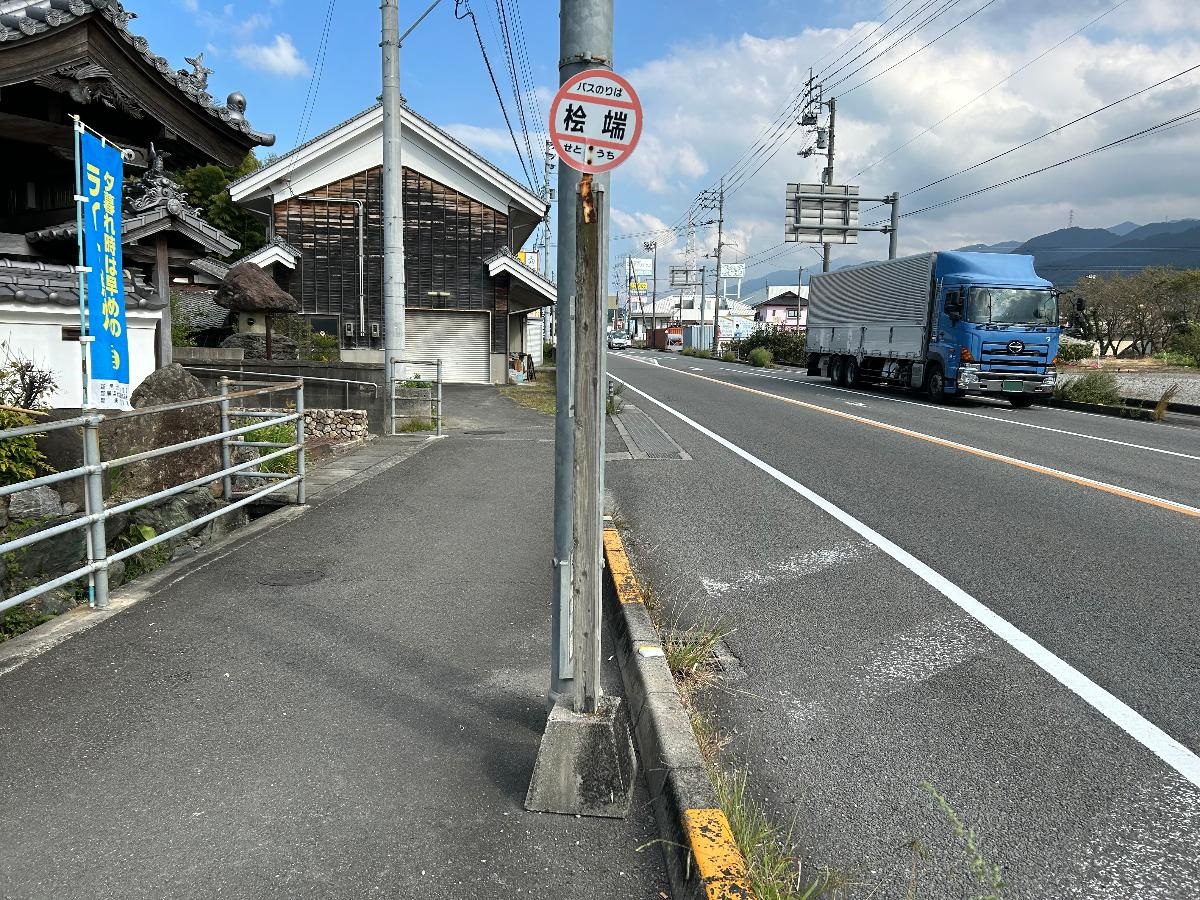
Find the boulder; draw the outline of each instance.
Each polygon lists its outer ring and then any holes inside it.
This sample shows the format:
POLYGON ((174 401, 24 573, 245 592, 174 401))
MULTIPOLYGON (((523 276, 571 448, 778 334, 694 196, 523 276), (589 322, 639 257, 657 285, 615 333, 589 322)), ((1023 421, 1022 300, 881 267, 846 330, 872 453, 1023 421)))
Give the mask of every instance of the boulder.
POLYGON ((217 305, 236 312, 280 313, 297 312, 300 306, 295 299, 281 288, 276 283, 263 269, 252 263, 243 263, 232 267, 224 277, 214 299, 217 305))
POLYGON ((47 486, 41 486, 35 488, 15 493, 8 497, 7 517, 17 520, 35 520, 56 517, 64 514, 63 504, 57 491, 47 486))
MULTIPOLYGON (((218 405, 214 403, 113 421, 104 428, 101 437, 105 458, 111 459, 215 434, 220 430, 220 414, 218 405)), ((110 473, 110 492, 125 497, 142 496, 220 471, 220 442, 214 442, 125 466, 110 473)), ((132 393, 131 401, 134 408, 145 408, 212 396, 202 383, 176 364, 157 370, 132 393)))

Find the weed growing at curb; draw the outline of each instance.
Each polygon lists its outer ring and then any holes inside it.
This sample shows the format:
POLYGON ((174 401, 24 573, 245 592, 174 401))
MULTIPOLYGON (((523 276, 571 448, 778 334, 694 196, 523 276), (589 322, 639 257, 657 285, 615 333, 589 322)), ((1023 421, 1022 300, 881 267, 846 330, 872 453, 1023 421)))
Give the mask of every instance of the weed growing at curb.
POLYGON ((665 631, 663 635, 664 649, 668 665, 677 682, 693 688, 711 682, 717 670, 715 662, 715 651, 719 643, 733 631, 715 621, 703 621, 683 630, 674 629, 665 631))
POLYGON ((990 863, 979 848, 974 830, 966 826, 946 799, 933 785, 926 781, 922 783, 922 788, 932 796, 947 819, 956 835, 964 842, 964 854, 970 871, 976 880, 988 893, 978 896, 973 900, 1003 900, 1000 892, 1006 886, 999 866, 990 863))
POLYGON ((1174 383, 1165 390, 1156 404, 1153 414, 1154 421, 1161 422, 1165 419, 1169 404, 1180 391, 1180 384, 1174 383))

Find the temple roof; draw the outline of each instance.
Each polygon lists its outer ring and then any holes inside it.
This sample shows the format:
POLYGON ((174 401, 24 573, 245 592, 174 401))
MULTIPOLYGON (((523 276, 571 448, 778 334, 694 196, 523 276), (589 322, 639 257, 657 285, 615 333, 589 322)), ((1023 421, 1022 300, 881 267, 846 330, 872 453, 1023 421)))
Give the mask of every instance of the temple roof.
MULTIPOLYGON (((189 106, 202 112, 229 131, 240 134, 243 146, 273 146, 276 136, 255 131, 245 116, 246 98, 238 92, 230 94, 224 103, 219 103, 207 92, 210 69, 205 66, 203 52, 188 61, 193 71, 176 70, 167 59, 154 53, 145 38, 128 31, 129 22, 137 16, 117 0, 0 0, 0 49, 7 50, 50 38, 88 20, 95 20, 157 75, 166 89, 189 106)), ((73 61, 64 66, 61 59, 48 57, 44 71, 35 72, 32 80, 52 90, 69 94, 79 102, 128 102, 137 105, 144 100, 136 85, 126 84, 94 59, 73 61)))
MULTIPOLYGON (((0 257, 0 302, 15 302, 36 305, 55 305, 69 307, 79 307, 79 275, 75 266, 0 257)), ((146 282, 137 278, 127 270, 125 274, 126 308, 156 310, 166 305, 146 282)))

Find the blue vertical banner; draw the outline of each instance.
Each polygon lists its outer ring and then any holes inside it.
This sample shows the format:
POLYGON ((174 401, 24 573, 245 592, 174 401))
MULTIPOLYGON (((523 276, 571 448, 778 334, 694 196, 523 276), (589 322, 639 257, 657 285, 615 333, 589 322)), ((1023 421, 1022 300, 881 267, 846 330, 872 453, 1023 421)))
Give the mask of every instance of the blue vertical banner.
POLYGON ((87 272, 86 287, 87 331, 91 339, 87 395, 91 407, 130 409, 130 378, 129 345, 126 330, 124 275, 121 244, 122 214, 123 162, 121 151, 85 130, 80 135, 79 161, 83 202, 81 240, 87 272))

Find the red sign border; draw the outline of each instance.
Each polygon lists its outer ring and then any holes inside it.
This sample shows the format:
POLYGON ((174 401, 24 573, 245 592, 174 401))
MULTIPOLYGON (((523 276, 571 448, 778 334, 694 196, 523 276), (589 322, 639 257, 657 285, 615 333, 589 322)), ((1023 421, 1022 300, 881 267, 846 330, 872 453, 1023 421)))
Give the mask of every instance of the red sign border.
MULTIPOLYGON (((551 102, 550 109, 549 133, 559 157, 567 166, 584 173, 599 174, 610 171, 626 162, 640 142, 643 124, 642 104, 636 91, 626 79, 610 70, 601 68, 593 68, 577 74, 562 85, 551 102), (554 125, 555 117, 554 113, 560 103, 573 88, 583 81, 597 77, 609 78, 619 84, 627 93, 637 114, 637 122, 632 140, 620 158, 601 166, 591 166, 577 162, 573 156, 565 151, 560 135, 573 143, 579 140, 561 132, 554 125)), ((603 104, 604 98, 584 98, 587 102, 603 104)), ((618 101, 615 105, 629 107, 631 103, 618 101)))

